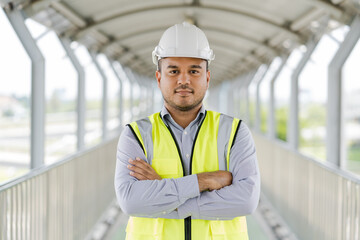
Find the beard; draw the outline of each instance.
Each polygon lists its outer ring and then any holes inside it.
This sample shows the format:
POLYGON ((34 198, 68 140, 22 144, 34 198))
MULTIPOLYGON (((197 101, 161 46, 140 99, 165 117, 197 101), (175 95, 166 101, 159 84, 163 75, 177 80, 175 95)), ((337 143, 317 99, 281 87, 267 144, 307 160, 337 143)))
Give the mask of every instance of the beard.
MULTIPOLYGON (((173 108, 180 111, 185 112, 189 111, 193 109, 201 104, 205 96, 205 92, 203 95, 196 99, 191 103, 190 104, 186 103, 182 104, 178 104, 171 100, 171 98, 166 96, 163 93, 163 98, 166 103, 173 108)), ((177 93, 175 92, 181 89, 186 89, 190 90, 193 95, 194 93, 194 89, 191 88, 186 85, 182 85, 173 90, 175 95, 177 93)))
POLYGON ((163 96, 164 101, 173 108, 174 108, 180 111, 185 112, 189 111, 193 109, 201 104, 204 98, 204 96, 201 98, 196 100, 191 104, 189 104, 179 105, 172 101, 168 99, 163 96))

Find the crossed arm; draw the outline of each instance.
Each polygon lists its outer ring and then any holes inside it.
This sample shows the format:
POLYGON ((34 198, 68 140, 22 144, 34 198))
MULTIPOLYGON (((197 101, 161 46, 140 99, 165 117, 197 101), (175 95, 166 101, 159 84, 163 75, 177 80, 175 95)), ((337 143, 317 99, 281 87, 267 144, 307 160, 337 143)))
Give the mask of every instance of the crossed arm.
MULTIPOLYGON (((209 191, 216 190, 223 188, 223 187, 231 185, 232 181, 232 176, 231 172, 219 170, 214 172, 205 172, 197 174, 198 185, 199 187, 199 192, 209 191)), ((129 165, 126 166, 130 170, 129 174, 139 180, 163 180, 156 172, 151 165, 144 161, 139 158, 134 159, 129 159, 129 165)))
POLYGON ((259 200, 260 180, 258 170, 254 145, 250 134, 246 126, 242 126, 239 130, 238 136, 243 136, 235 141, 234 147, 238 150, 230 152, 230 172, 224 171, 210 172, 187 176, 176 179, 161 179, 151 167, 149 164, 142 160, 134 160, 137 156, 140 159, 146 159, 142 150, 129 129, 125 129, 120 138, 118 146, 115 180, 115 187, 116 193, 120 206, 124 212, 132 216, 172 218, 181 219, 191 216, 194 219, 221 220, 227 220, 239 216, 251 214, 255 209, 259 200), (130 163, 129 159, 133 159, 130 163))

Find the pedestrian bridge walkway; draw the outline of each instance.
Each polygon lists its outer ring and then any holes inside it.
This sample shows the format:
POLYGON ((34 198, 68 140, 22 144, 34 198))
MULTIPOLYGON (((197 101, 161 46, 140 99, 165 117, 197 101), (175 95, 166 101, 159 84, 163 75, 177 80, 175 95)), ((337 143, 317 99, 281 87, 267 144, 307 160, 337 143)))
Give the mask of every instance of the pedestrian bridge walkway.
MULTIPOLYGON (((83 152, 50 166, 35 170, 23 177, 19 178, 0 187, 0 197, 1 221, 0 230, 2 239, 123 239, 116 236, 123 236, 127 217, 117 209, 114 204, 113 174, 114 170, 117 139, 115 138, 83 152)), ((359 233, 360 182, 358 178, 333 167, 318 162, 302 155, 291 149, 283 143, 271 140, 266 137, 254 132, 255 139, 262 178, 262 196, 259 207, 255 214, 248 217, 250 236, 258 236, 252 239, 358 239, 359 233)))
POLYGON ((166 28, 176 23, 189 22, 203 29, 216 56, 210 65, 211 77, 209 90, 204 100, 206 108, 234 116, 243 120, 250 128, 255 141, 261 176, 261 196, 258 209, 251 216, 247 216, 250 239, 359 240, 360 236, 360 24, 360 6, 358 0, 279 0, 259 1, 171 0, 141 1, 114 0, 90 1, 0 0, 0 240, 61 240, 96 239, 111 240, 124 238, 127 217, 116 204, 113 181, 115 169, 117 140, 125 124, 160 110, 163 103, 153 75, 157 69, 151 60, 151 53, 166 28))

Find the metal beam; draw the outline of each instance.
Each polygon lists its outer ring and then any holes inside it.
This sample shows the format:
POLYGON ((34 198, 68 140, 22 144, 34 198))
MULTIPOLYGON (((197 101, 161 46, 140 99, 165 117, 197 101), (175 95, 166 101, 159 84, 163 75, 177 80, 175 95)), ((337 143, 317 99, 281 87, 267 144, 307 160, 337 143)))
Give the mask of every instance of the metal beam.
POLYGON ((298 97, 299 91, 299 76, 304 68, 306 64, 309 60, 318 43, 318 39, 316 40, 312 39, 307 46, 307 50, 304 54, 302 58, 299 62, 291 77, 290 105, 290 114, 287 127, 287 141, 292 149, 298 149, 299 139, 299 95, 298 97))
MULTIPOLYGON (((273 47, 268 45, 266 41, 264 42, 259 41, 255 38, 247 36, 246 36, 240 32, 233 30, 232 31, 219 28, 211 26, 201 26, 201 25, 197 27, 201 28, 204 32, 214 32, 218 35, 224 35, 223 38, 225 38, 229 36, 234 37, 242 41, 246 41, 248 43, 257 45, 257 48, 262 47, 264 48, 273 55, 278 55, 280 54, 278 50, 273 47)), ((105 43, 100 49, 100 52, 104 50, 108 47, 113 44, 120 44, 120 42, 136 36, 137 37, 141 37, 141 35, 147 34, 153 32, 159 32, 160 34, 169 26, 168 25, 154 28, 146 29, 142 31, 137 31, 127 35, 116 38, 113 38, 109 37, 113 40, 105 43)), ((124 48, 124 46, 120 45, 119 46, 119 47, 124 48)), ((208 41, 212 42, 210 37, 208 41)))
POLYGON ((25 24, 25 18, 22 12, 16 9, 5 12, 11 24, 24 48, 31 60, 32 64, 31 89, 31 143, 30 141, 31 149, 31 160, 30 167, 33 169, 44 165, 44 149, 45 127, 45 60, 40 50, 25 24))
POLYGON ((97 54, 93 52, 89 51, 89 53, 96 68, 100 74, 103 81, 102 102, 102 140, 105 140, 107 137, 108 132, 107 128, 108 112, 108 81, 107 77, 97 60, 97 54))
POLYGON ((358 14, 352 22, 350 30, 334 56, 328 67, 328 92, 327 115, 327 161, 338 166, 345 167, 346 159, 346 152, 343 146, 345 144, 343 140, 342 125, 342 78, 341 71, 344 64, 355 46, 359 40, 360 36, 360 18, 358 14))
POLYGON ((166 5, 141 8, 125 12, 119 14, 115 14, 93 23, 88 24, 86 27, 80 29, 73 38, 76 39, 80 36, 84 35, 87 32, 101 25, 119 18, 121 18, 132 15, 137 14, 159 10, 187 9, 190 7, 193 9, 199 9, 210 10, 235 14, 247 18, 252 21, 257 21, 272 28, 274 28, 288 35, 296 41, 301 42, 298 34, 287 28, 279 25, 274 22, 270 22, 268 18, 263 18, 249 13, 244 11, 235 10, 235 9, 216 6, 205 6, 203 5, 195 6, 191 4, 180 4, 178 5, 166 5))
POLYGON ((86 109, 85 88, 85 72, 82 65, 81 64, 77 58, 70 45, 71 41, 68 39, 60 38, 60 41, 71 62, 76 70, 78 75, 77 98, 77 150, 81 150, 84 149, 85 145, 84 141, 85 131, 85 118, 86 114, 85 107, 86 109))

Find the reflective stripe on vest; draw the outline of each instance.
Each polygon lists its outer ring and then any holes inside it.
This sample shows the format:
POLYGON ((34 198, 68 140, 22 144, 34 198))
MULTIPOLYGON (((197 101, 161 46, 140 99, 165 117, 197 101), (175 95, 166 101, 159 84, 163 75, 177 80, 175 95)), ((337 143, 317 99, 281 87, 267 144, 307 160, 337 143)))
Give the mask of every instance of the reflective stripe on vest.
MULTIPOLYGON (((185 230, 187 222, 191 224, 191 239, 198 240, 220 239, 227 240, 248 240, 246 221, 246 217, 238 217, 231 220, 224 221, 218 220, 203 220, 199 219, 191 220, 175 219, 151 218, 130 217, 126 230, 127 234, 126 239, 131 240, 147 240, 151 239, 162 240, 186 240, 190 239, 186 234, 189 230, 185 230)), ((218 113, 211 111, 206 111, 206 115, 196 134, 193 147, 190 165, 190 174, 222 170, 229 170, 229 162, 230 150, 241 122, 240 120, 218 113)), ((184 171, 182 163, 181 154, 170 128, 166 126, 160 116, 159 112, 144 119, 131 123, 130 126, 145 154, 147 160, 162 178, 178 178, 184 176, 184 171)))

